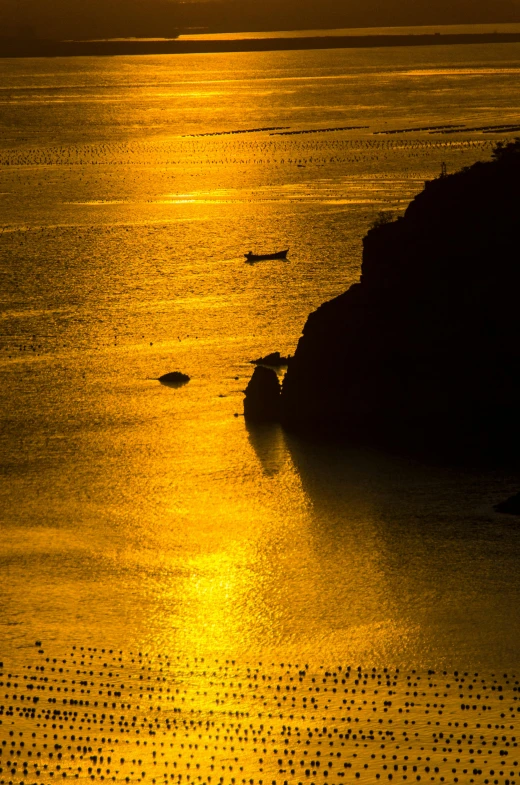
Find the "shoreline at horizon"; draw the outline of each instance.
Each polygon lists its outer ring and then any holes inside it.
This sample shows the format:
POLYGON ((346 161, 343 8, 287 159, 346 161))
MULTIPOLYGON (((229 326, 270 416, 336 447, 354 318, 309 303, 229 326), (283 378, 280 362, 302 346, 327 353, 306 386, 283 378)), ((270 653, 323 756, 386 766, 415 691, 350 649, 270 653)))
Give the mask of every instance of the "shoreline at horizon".
POLYGON ((294 37, 278 38, 247 38, 243 39, 191 40, 172 39, 158 40, 75 41, 24 40, 0 38, 0 58, 104 56, 182 54, 198 54, 280 51, 357 48, 379 48, 388 47, 515 43, 520 43, 520 32, 511 33, 415 34, 390 34, 294 37))

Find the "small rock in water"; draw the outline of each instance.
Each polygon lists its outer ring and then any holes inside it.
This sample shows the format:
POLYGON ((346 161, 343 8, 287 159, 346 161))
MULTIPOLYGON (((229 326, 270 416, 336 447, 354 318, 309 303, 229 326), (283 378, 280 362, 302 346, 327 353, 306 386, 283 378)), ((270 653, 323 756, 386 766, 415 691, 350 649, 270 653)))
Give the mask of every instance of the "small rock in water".
POLYGON ((280 384, 276 372, 272 369, 259 365, 254 371, 245 391, 244 408, 244 414, 247 420, 251 422, 276 422, 279 418, 280 394, 280 384))
POLYGON ((176 388, 182 386, 186 384, 190 381, 190 377, 184 373, 177 371, 164 374, 157 380, 163 385, 176 388))
POLYGON ((498 512, 503 513, 514 515, 520 515, 520 493, 517 494, 500 503, 494 505, 493 509, 498 512))

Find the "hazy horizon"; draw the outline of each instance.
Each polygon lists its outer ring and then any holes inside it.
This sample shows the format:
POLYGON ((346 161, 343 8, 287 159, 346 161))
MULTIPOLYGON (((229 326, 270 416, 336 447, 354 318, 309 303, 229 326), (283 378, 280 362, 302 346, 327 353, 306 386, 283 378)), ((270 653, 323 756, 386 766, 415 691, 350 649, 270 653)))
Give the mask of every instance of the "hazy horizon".
POLYGON ((0 22, 3 36, 17 36, 27 38, 49 38, 172 37, 180 33, 201 30, 207 32, 229 32, 397 26, 410 26, 434 24, 471 24, 520 22, 520 0, 498 0, 492 4, 483 1, 475 3, 468 0, 426 0, 419 5, 411 0, 369 0, 347 4, 336 0, 267 0, 254 4, 238 0, 193 0, 189 3, 173 0, 90 0, 88 4, 75 0, 27 0, 23 4, 16 0, 3 0, 0 6, 0 22))

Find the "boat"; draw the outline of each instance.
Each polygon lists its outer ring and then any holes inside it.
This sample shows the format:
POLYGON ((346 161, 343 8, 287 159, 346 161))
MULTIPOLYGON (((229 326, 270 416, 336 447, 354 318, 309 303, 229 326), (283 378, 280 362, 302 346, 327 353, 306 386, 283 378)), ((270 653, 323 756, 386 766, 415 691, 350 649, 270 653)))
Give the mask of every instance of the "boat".
POLYGON ((246 260, 248 262, 252 262, 268 260, 286 259, 289 249, 283 250, 272 253, 266 254, 255 254, 251 252, 251 251, 245 254, 246 260))

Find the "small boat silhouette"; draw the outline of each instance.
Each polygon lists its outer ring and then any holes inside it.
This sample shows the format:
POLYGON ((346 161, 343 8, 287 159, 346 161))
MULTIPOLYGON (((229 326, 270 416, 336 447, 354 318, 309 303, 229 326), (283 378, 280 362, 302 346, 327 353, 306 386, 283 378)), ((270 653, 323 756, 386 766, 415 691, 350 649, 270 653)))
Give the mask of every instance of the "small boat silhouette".
POLYGON ((253 262, 267 260, 286 259, 289 249, 283 250, 272 253, 264 254, 255 254, 251 252, 251 251, 245 254, 246 260, 248 262, 253 262))

